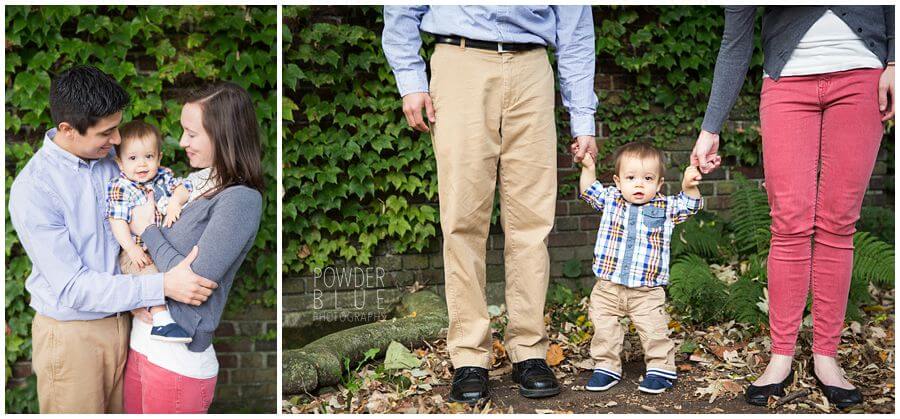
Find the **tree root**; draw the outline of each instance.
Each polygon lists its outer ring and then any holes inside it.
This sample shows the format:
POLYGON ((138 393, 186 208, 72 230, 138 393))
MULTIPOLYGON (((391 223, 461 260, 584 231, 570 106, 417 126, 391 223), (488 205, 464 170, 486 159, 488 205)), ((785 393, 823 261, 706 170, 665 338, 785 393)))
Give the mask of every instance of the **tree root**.
POLYGON ((398 318, 354 327, 330 334, 310 343, 302 348, 283 351, 282 365, 283 375, 282 394, 297 394, 312 391, 321 387, 336 385, 341 381, 343 359, 348 358, 353 362, 359 361, 367 350, 378 347, 383 355, 391 341, 397 341, 408 347, 420 346, 422 341, 436 339, 448 323, 447 307, 442 297, 428 291, 419 291, 402 297, 398 318))

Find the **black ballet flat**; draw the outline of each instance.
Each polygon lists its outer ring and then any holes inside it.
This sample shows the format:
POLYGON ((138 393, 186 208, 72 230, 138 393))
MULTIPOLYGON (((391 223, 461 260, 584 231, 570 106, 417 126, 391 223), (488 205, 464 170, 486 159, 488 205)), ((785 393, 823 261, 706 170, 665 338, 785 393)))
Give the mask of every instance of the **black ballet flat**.
POLYGON ((787 377, 782 382, 761 386, 749 385, 745 392, 745 401, 751 405, 762 406, 767 406, 770 395, 771 396, 783 397, 785 394, 785 388, 792 383, 794 376, 794 372, 792 368, 787 377))
POLYGON ((851 389, 847 389, 835 386, 829 386, 824 384, 815 373, 815 371, 811 363, 810 373, 815 379, 817 385, 829 402, 842 410, 854 405, 862 403, 862 397, 861 393, 857 388, 851 389))

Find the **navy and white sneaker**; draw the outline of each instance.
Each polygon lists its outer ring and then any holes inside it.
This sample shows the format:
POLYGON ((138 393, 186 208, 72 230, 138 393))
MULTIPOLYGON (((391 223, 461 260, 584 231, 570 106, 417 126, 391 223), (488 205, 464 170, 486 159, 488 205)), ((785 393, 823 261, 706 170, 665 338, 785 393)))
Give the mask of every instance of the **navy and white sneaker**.
POLYGON ((163 326, 154 326, 151 330, 151 339, 168 342, 181 343, 188 343, 192 342, 191 336, 181 327, 176 323, 170 323, 163 326))
POLYGON ((621 379, 621 374, 602 368, 596 368, 585 387, 586 390, 593 391, 604 391, 616 385, 621 379))
POLYGON ((648 368, 644 378, 638 388, 642 392, 653 394, 658 394, 663 392, 667 389, 672 388, 677 377, 675 372, 668 371, 655 368, 648 368))

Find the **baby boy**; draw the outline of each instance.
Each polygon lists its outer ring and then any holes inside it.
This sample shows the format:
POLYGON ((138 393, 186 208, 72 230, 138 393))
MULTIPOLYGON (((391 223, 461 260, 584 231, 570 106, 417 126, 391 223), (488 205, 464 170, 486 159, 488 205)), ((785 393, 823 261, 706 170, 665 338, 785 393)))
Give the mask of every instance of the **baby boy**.
MULTIPOLYGON (((183 205, 188 201, 192 187, 190 182, 177 179, 171 170, 160 166, 162 137, 157 127, 134 119, 120 128, 121 143, 116 146, 116 161, 120 169, 120 176, 110 181, 108 187, 107 216, 113 233, 122 248, 118 263, 125 274, 138 274, 155 273, 157 270, 139 237, 131 235, 129 227, 134 207, 146 204, 148 191, 152 191, 155 201, 155 224, 168 227, 178 219, 183 205)), ((164 341, 188 343, 192 340, 189 334, 174 321, 165 305, 150 307, 153 319, 152 339, 164 341)))
POLYGON ((659 192, 663 184, 664 163, 661 151, 646 142, 633 142, 620 147, 615 154, 614 186, 605 187, 596 180, 595 163, 588 153, 583 160, 580 181, 581 198, 602 214, 594 252, 592 269, 597 279, 590 298, 590 316, 594 329, 590 352, 595 365, 593 374, 585 388, 591 391, 602 391, 611 388, 622 378, 622 367, 620 356, 623 347, 624 331, 620 321, 623 316, 629 317, 641 339, 647 372, 639 386, 640 392, 661 393, 673 386, 677 377, 674 359, 674 344, 668 337, 668 316, 665 310, 665 288, 669 275, 670 241, 674 225, 685 221, 704 206, 698 187, 701 176, 696 167, 690 166, 684 172, 681 194, 666 197, 659 192))

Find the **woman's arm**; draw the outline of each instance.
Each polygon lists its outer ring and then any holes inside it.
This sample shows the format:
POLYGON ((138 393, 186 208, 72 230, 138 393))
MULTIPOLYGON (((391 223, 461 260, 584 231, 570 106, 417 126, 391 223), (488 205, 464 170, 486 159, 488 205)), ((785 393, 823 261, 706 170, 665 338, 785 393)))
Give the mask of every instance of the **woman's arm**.
POLYGON ((746 76, 753 50, 753 41, 756 6, 725 6, 725 26, 719 52, 717 57, 711 91, 706 112, 702 125, 702 129, 711 133, 718 133, 731 110, 740 92, 746 76))
MULTIPOLYGON (((218 283, 241 253, 247 242, 256 236, 261 216, 262 198, 257 191, 244 187, 233 187, 221 192, 211 212, 209 222, 201 235, 197 245, 199 249, 199 256, 191 265, 192 270, 197 274, 218 283)), ((141 236, 152 258, 160 271, 166 271, 180 262, 185 257, 168 242, 155 225, 149 225, 141 236)))
POLYGON ((883 8, 885 18, 884 21, 886 29, 886 36, 888 51, 887 62, 892 64, 895 60, 895 19, 895 6, 891 5, 892 6, 882 6, 883 8))

